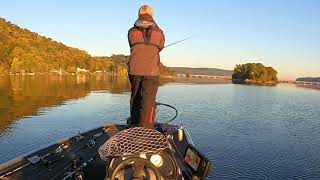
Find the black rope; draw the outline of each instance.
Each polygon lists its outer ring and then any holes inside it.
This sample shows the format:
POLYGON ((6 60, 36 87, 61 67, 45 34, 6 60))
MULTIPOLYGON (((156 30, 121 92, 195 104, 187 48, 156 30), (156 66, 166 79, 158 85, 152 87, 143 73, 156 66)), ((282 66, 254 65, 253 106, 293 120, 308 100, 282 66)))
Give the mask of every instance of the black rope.
POLYGON ((164 123, 168 123, 174 121, 178 115, 178 110, 174 107, 170 105, 164 103, 156 102, 156 105, 159 106, 160 105, 161 106, 165 106, 170 108, 174 110, 175 112, 175 116, 169 120, 164 123))

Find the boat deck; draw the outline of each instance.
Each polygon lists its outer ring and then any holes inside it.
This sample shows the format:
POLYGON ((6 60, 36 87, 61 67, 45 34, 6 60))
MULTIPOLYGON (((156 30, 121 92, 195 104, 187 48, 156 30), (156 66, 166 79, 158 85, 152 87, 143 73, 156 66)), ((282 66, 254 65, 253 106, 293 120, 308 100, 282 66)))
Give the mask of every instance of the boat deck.
MULTIPOLYGON (((112 136, 118 132, 128 128, 126 125, 107 125, 109 126, 100 127, 90 131, 80 134, 69 139, 65 139, 58 143, 32 153, 26 156, 18 158, 10 162, 0 166, 0 179, 6 180, 7 179, 12 179, 16 180, 21 179, 35 179, 39 180, 43 179, 48 180, 63 179, 70 175, 74 175, 75 169, 81 167, 85 179, 96 179, 94 180, 104 179, 106 175, 106 168, 107 162, 101 160, 98 151, 99 147, 107 141, 112 136)), ((174 150, 174 155, 178 165, 183 174, 186 178, 184 179, 191 179, 192 174, 198 174, 192 170, 192 168, 188 167, 184 161, 184 157, 187 150, 190 145, 188 138, 184 138, 182 141, 178 141, 178 133, 173 133, 171 138, 172 140, 171 145, 174 150)), ((158 124, 158 130, 163 133, 164 129, 166 131, 174 126, 162 124, 158 124)), ((200 171, 197 173, 205 173, 200 171)))

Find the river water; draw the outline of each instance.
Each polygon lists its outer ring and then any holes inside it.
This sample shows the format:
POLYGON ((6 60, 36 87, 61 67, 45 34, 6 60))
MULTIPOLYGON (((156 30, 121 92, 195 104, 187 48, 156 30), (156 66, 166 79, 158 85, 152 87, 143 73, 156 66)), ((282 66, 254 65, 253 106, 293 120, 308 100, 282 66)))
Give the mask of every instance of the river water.
MULTIPOLYGON (((168 80, 161 83, 158 94, 157 101, 170 104, 178 109, 179 115, 175 122, 182 125, 188 129, 195 144, 213 163, 209 179, 320 179, 320 90, 311 89, 280 85, 273 87, 237 85, 224 82, 196 81, 180 81, 168 80)), ((86 77, 82 76, 66 77, 35 77, 0 77, 0 164, 13 158, 44 146, 58 141, 64 137, 74 136, 78 131, 82 132, 110 122, 124 123, 129 114, 129 84, 126 78, 106 77, 86 77)), ((157 121, 163 121, 171 117, 174 113, 169 109, 159 108, 157 121)))

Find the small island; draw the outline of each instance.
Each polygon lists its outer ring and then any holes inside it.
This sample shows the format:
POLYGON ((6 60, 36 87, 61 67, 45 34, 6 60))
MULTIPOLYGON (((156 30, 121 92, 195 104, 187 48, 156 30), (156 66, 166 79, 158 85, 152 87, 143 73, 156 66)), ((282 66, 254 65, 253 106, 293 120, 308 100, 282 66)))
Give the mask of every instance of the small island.
POLYGON ((274 85, 278 83, 277 72, 274 68, 265 66, 261 63, 248 63, 244 64, 237 64, 235 68, 234 67, 234 72, 232 76, 232 79, 233 83, 248 84, 265 84, 274 85))

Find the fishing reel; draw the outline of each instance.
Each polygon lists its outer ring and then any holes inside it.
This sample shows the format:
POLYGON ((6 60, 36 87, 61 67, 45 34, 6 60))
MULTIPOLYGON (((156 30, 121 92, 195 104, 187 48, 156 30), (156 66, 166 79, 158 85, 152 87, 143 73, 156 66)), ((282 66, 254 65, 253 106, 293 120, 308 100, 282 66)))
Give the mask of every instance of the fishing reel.
POLYGON ((81 170, 81 172, 77 172, 75 175, 75 180, 84 180, 84 174, 81 170))
POLYGON ((72 165, 72 170, 71 170, 66 173, 65 172, 65 176, 62 180, 74 179, 75 180, 84 180, 84 174, 83 169, 90 163, 94 160, 94 157, 92 157, 86 161, 81 162, 80 163, 81 159, 77 160, 73 160, 72 165))
POLYGON ((73 172, 70 172, 66 173, 66 177, 68 178, 65 179, 64 177, 63 180, 65 180, 69 179, 72 180, 70 179, 77 180, 84 180, 84 173, 81 171, 79 171, 75 173, 74 176, 70 174, 73 172))

